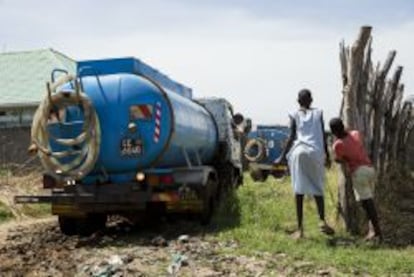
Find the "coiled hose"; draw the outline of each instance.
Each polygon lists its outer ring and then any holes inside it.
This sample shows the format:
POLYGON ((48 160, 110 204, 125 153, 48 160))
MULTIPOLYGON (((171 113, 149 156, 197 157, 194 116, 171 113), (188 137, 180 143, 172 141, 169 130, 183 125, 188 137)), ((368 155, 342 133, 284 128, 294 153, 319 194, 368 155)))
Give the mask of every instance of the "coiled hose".
MULTIPOLYGON (((71 75, 65 75, 52 84, 47 83, 47 95, 40 104, 34 115, 31 132, 31 144, 29 148, 30 153, 38 153, 41 162, 47 172, 57 179, 62 181, 71 180, 79 180, 88 174, 94 167, 99 154, 100 142, 100 129, 99 120, 96 112, 89 98, 85 93, 81 92, 79 84, 75 77, 71 75), (81 133, 77 136, 73 138, 56 138, 49 133, 47 128, 52 111, 57 107, 61 110, 65 110, 68 106, 79 106, 83 112, 83 124, 81 133), (52 139, 56 143, 71 149, 66 151, 53 151, 50 143, 52 139), (75 92, 64 89, 56 90, 64 84, 74 81, 75 85, 75 92), (59 159, 70 156, 75 157, 69 162, 63 162, 59 159)), ((57 117, 60 124, 67 124, 71 122, 61 122, 61 118, 57 117)))

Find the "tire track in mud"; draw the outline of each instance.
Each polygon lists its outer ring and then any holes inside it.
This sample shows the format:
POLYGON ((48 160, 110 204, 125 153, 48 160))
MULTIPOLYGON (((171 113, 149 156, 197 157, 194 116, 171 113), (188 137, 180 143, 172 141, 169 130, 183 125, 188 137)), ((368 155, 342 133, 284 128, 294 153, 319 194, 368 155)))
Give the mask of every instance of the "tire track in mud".
POLYGON ((74 238, 66 237, 60 234, 55 220, 47 221, 35 221, 25 224, 9 227, 6 236, 4 236, 0 246, 0 257, 1 261, 0 270, 0 275, 21 276, 29 275, 36 276, 42 276, 53 275, 58 272, 73 272, 74 268, 74 258, 72 253, 75 248, 76 242, 74 238))
POLYGON ((321 275, 328 276, 336 273, 335 269, 322 269, 313 264, 300 261, 295 266, 289 265, 287 255, 282 253, 274 254, 259 252, 252 256, 236 255, 239 244, 235 241, 219 241, 197 224, 185 221, 172 224, 165 224, 133 226, 118 220, 109 222, 106 229, 87 237, 67 236, 61 234, 56 219, 48 218, 0 226, 0 276, 242 276, 307 275, 321 275))

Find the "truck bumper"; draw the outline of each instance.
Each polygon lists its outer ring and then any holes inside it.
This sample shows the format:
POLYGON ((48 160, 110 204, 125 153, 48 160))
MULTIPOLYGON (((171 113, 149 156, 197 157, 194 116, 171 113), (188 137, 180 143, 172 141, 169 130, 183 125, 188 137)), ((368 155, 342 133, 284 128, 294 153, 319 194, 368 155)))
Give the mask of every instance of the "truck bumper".
POLYGON ((28 204, 51 203, 52 214, 61 215, 82 216, 91 213, 104 213, 111 214, 144 211, 156 205, 168 213, 195 212, 201 211, 202 207, 202 202, 196 187, 190 188, 188 187, 184 190, 180 187, 154 191, 151 187, 142 188, 138 183, 120 185, 114 184, 108 184, 93 186, 72 185, 58 190, 53 190, 50 195, 19 195, 14 198, 15 203, 28 204))

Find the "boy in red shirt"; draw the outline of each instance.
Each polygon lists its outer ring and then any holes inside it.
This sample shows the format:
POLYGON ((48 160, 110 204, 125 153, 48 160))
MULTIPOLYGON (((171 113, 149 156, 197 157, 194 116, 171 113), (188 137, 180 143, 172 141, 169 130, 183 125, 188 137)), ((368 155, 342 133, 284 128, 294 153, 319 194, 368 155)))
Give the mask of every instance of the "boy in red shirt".
POLYGON ((375 184, 375 171, 369 158, 364 148, 362 139, 360 133, 356 130, 346 131, 343 123, 340 118, 333 118, 330 122, 330 128, 336 139, 333 144, 333 150, 336 162, 345 163, 346 165, 346 170, 351 176, 354 192, 356 200, 360 202, 367 215, 368 219, 371 223, 374 230, 369 232, 366 239, 370 240, 375 238, 382 240, 381 230, 378 222, 378 218, 373 198, 373 188, 375 184))

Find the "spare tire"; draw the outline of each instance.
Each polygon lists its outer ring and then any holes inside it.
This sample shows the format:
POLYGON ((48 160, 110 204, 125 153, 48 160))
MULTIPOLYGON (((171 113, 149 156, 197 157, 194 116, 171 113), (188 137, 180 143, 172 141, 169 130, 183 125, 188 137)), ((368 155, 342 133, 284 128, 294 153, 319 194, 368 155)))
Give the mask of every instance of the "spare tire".
POLYGON ((244 155, 246 159, 250 162, 259 162, 263 160, 266 156, 266 152, 265 143, 266 142, 261 139, 257 138, 253 139, 249 139, 245 146, 244 151, 244 155))

